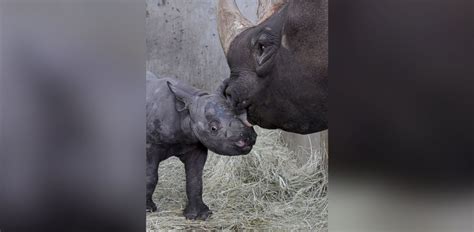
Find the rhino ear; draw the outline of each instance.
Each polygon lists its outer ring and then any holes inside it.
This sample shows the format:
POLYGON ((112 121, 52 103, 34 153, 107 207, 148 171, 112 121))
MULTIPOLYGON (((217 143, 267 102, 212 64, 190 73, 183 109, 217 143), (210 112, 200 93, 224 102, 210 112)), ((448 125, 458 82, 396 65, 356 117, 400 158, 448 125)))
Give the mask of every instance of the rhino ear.
POLYGON ((176 85, 168 81, 167 80, 167 84, 170 90, 177 100, 176 103, 176 110, 178 111, 182 111, 187 110, 193 98, 192 94, 187 91, 184 89, 179 87, 179 85, 176 85))

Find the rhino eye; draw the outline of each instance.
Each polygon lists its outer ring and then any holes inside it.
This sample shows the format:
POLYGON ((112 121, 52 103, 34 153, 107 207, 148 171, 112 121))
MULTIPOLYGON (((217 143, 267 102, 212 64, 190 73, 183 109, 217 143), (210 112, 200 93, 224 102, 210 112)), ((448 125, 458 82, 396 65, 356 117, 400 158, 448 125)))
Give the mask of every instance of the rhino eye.
POLYGON ((273 35, 266 33, 262 33, 255 42, 254 47, 255 51, 254 54, 256 59, 257 65, 258 66, 265 66, 263 65, 272 58, 276 50, 276 46, 274 46, 274 42, 276 41, 277 37, 273 35))
POLYGON ((264 44, 259 44, 258 47, 258 52, 259 54, 257 55, 261 56, 263 53, 266 47, 264 44))
POLYGON ((209 128, 210 132, 212 135, 216 135, 220 128, 219 122, 215 121, 213 121, 209 123, 209 128))

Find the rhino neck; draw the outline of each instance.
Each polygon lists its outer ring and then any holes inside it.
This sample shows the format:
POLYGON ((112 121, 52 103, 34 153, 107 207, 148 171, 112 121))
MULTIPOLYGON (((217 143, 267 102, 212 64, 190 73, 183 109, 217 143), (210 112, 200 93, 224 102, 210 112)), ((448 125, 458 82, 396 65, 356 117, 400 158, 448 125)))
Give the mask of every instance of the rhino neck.
POLYGON ((199 140, 195 133, 193 129, 193 121, 189 113, 190 112, 184 113, 183 111, 183 114, 181 116, 181 124, 180 126, 182 131, 185 136, 186 134, 186 140, 190 142, 195 142, 199 141, 199 140))

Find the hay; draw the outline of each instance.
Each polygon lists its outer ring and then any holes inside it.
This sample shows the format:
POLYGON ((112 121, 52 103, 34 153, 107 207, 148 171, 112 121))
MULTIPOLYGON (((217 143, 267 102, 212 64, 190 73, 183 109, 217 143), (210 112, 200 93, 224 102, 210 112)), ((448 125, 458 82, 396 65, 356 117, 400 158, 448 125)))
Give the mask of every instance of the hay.
POLYGON ((236 157, 225 157, 210 153, 204 171, 204 200, 214 213, 207 221, 193 221, 185 220, 181 213, 186 203, 184 166, 177 158, 172 158, 161 163, 159 171, 160 177, 154 199, 160 209, 157 213, 147 214, 147 231, 171 230, 284 230, 327 231, 327 203, 326 190, 327 186, 326 154, 320 154, 321 151, 301 151, 307 154, 298 154, 290 151, 280 140, 280 131, 259 129, 257 143, 249 155, 236 157), (309 157, 307 162, 301 166, 297 166, 297 155, 305 155, 309 157))

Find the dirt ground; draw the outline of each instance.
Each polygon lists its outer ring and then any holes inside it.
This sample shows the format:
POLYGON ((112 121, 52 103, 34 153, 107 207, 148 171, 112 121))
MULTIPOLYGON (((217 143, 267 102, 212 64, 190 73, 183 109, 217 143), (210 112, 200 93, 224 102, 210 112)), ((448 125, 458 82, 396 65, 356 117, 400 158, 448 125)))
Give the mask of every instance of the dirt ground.
POLYGON ((226 157, 210 153, 205 167, 203 180, 204 184, 203 197, 205 202, 213 212, 210 218, 205 221, 193 221, 187 220, 181 215, 186 203, 184 166, 177 158, 171 158, 161 163, 159 171, 159 182, 153 198, 158 206, 158 212, 152 213, 147 213, 147 231, 190 230, 202 231, 215 230, 265 230, 290 231, 294 230, 303 231, 327 231, 327 171, 322 164, 327 156, 319 151, 302 151, 304 154, 292 152, 281 142, 279 131, 259 129, 257 143, 248 156, 226 157), (308 156, 308 161, 302 165, 298 165, 297 158, 300 154, 308 156))

